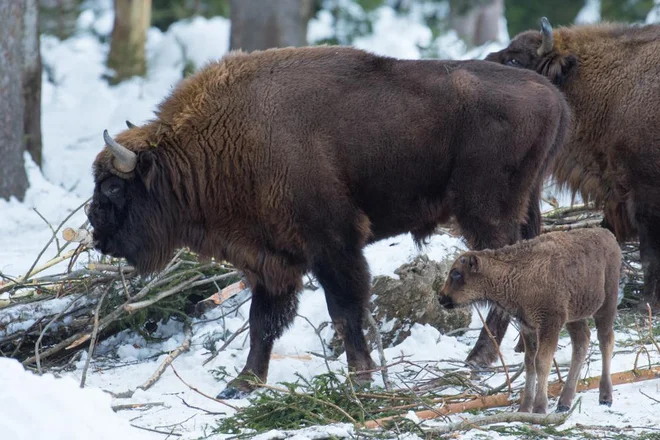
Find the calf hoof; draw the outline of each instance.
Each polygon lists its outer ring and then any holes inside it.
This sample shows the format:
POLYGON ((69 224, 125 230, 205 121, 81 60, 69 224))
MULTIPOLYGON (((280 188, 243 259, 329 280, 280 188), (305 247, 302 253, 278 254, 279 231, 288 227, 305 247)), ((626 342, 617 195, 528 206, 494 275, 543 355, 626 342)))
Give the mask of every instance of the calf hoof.
POLYGON ((567 412, 570 410, 570 407, 566 405, 560 404, 559 404, 556 409, 556 412, 560 413, 567 412))
POLYGON ((612 403, 612 400, 599 400, 599 404, 601 405, 605 405, 609 407, 611 407, 612 403))

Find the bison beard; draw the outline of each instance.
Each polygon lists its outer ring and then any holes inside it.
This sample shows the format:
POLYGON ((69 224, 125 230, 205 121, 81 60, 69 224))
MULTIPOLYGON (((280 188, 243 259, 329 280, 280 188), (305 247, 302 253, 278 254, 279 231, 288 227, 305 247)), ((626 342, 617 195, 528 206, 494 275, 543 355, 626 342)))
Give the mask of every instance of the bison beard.
MULTIPOLYGON (((562 90, 573 110, 575 121, 569 141, 556 157, 552 165, 554 178, 562 186, 603 208, 605 219, 602 225, 612 231, 621 243, 639 237, 641 259, 644 272, 644 299, 639 303, 645 314, 647 301, 657 310, 660 306, 660 143, 660 112, 656 111, 660 94, 660 25, 632 26, 620 24, 606 24, 563 27, 553 31, 548 19, 542 18, 540 31, 526 31, 516 36, 507 48, 487 55, 486 60, 535 71, 547 77, 562 90)), ((508 320, 491 313, 487 319, 500 341, 508 325, 508 320)), ((475 348, 491 344, 486 333, 482 332, 475 348)))
POLYGON ((243 372, 219 396, 236 397, 252 389, 246 374, 265 382, 273 343, 294 320, 303 275, 310 270, 322 284, 333 325, 344 341, 349 367, 367 381, 374 366, 361 327, 370 292, 370 276, 362 248, 368 243, 409 231, 419 243, 453 215, 472 248, 499 247, 517 241, 522 231, 539 231, 539 196, 546 165, 563 143, 570 124, 570 111, 560 93, 541 75, 481 61, 401 61, 343 47, 276 49, 248 54, 234 52, 184 80, 159 107, 156 120, 105 139, 107 148, 99 154, 94 165, 96 187, 89 215, 98 249, 125 258, 145 272, 157 271, 177 247, 186 246, 199 254, 227 260, 244 272, 253 294, 250 312, 250 352, 243 372))

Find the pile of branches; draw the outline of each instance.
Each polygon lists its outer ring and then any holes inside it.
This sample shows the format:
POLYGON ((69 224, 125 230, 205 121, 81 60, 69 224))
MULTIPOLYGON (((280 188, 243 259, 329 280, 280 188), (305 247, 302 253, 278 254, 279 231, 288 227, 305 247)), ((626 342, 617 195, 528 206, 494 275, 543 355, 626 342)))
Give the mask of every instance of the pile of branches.
POLYGON ((26 274, 16 279, 0 274, 0 356, 17 358, 26 368, 34 368, 41 372, 44 367, 66 366, 79 358, 83 351, 97 342, 128 328, 135 330, 147 338, 157 329, 158 323, 173 319, 185 322, 224 301, 217 295, 227 286, 236 284, 241 277, 230 265, 213 261, 200 262, 196 255, 184 249, 178 251, 163 271, 151 277, 139 276, 133 267, 122 264, 121 260, 104 257, 94 262, 90 252, 91 236, 86 223, 78 229, 64 229, 60 243, 59 233, 66 220, 57 228, 52 228, 53 235, 26 274), (45 264, 39 265, 39 259, 52 244, 58 249, 56 255, 45 264), (64 266, 61 272, 40 276, 44 270, 64 266), (80 261, 85 255, 88 260, 84 265, 80 261), (72 244, 77 245, 74 249, 66 250, 72 244))

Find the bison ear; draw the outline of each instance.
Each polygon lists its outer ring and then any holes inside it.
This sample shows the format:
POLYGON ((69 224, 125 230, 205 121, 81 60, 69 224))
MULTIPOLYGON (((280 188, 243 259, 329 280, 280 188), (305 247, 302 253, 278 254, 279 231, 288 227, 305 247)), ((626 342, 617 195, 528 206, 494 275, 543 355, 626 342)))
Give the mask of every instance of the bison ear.
POLYGON ((136 168, 136 172, 141 178, 147 190, 151 190, 154 184, 157 167, 154 152, 147 150, 140 153, 138 157, 136 168))
POLYGON ((543 61, 538 72, 545 76, 554 84, 558 86, 562 85, 572 70, 577 67, 577 58, 573 55, 559 55, 548 57, 543 61))
POLYGON ((475 255, 471 255, 469 258, 468 264, 469 266, 470 272, 477 273, 481 270, 482 266, 481 258, 475 255))

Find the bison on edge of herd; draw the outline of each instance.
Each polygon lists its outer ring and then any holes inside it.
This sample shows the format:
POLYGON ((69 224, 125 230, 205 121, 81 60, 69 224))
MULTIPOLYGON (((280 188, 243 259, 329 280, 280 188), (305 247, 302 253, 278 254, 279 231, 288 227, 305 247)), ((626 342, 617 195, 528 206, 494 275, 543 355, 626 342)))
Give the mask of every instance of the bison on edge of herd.
MULTIPOLYGON (((488 55, 488 61, 397 60, 346 47, 284 48, 249 53, 232 52, 182 81, 158 107, 156 118, 141 126, 131 126, 114 138, 104 132, 106 147, 94 162, 95 193, 88 211, 96 248, 105 254, 125 258, 144 274, 161 270, 176 248, 186 246, 199 254, 227 260, 244 272, 253 294, 250 310, 250 348, 245 368, 218 397, 239 397, 252 390, 247 374, 266 382, 272 345, 295 318, 302 275, 310 270, 322 285, 333 324, 345 343, 348 365, 365 382, 374 366, 361 328, 371 282, 362 248, 373 241, 408 232, 421 244, 439 224, 454 217, 471 250, 495 249, 540 235, 540 190, 549 171, 558 182, 605 206, 605 224, 621 241, 639 234, 645 273, 645 296, 655 299, 659 296, 660 246, 660 202, 660 147, 653 145, 656 113, 639 114, 658 92, 655 63, 636 68, 642 53, 652 56, 660 26, 636 28, 610 25, 552 30, 544 19, 541 32, 521 33, 505 50, 488 55), (598 76, 598 70, 617 60, 616 46, 644 46, 645 50, 625 52, 625 69, 598 76), (598 51, 584 55, 592 46, 572 42, 601 41, 598 51), (602 78, 616 78, 619 88, 603 87, 602 78), (639 86, 650 87, 645 98, 639 86)), ((496 353, 483 331, 468 359, 472 364, 491 364, 496 353)), ((500 341, 509 323, 508 315, 493 311, 486 320, 500 341)))

